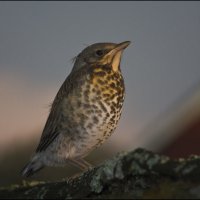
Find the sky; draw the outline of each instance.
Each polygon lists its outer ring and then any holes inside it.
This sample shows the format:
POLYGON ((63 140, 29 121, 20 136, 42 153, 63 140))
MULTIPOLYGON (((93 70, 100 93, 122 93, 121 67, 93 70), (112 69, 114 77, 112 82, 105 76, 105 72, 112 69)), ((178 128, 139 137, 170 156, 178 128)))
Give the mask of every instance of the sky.
POLYGON ((131 148, 143 145, 141 141, 137 143, 138 134, 161 113, 165 111, 185 93, 193 87, 200 79, 200 2, 183 1, 173 2, 88 2, 0 2, 0 152, 5 151, 10 145, 19 141, 25 141, 35 137, 39 138, 49 112, 49 105, 53 100, 60 86, 73 67, 71 59, 79 53, 88 45, 98 42, 113 42, 118 43, 129 40, 131 44, 124 52, 121 64, 122 72, 125 80, 126 94, 122 115, 117 129, 108 142, 118 148, 131 148))

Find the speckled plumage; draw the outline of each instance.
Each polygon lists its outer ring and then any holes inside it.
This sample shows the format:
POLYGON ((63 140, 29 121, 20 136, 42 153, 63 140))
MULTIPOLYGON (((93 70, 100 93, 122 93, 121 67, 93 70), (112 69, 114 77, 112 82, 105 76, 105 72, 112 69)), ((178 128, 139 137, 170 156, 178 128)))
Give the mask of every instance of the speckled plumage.
POLYGON ((31 161, 24 169, 22 174, 26 176, 32 175, 36 171, 45 166, 59 166, 71 163, 83 169, 89 167, 89 164, 85 161, 83 159, 90 151, 99 146, 108 138, 116 127, 121 114, 121 111, 124 99, 124 83, 120 68, 121 52, 128 46, 130 42, 125 42, 120 44, 108 43, 99 43, 91 45, 81 52, 76 58, 74 66, 70 74, 63 83, 54 100, 38 146, 36 152, 31 161), (95 55, 98 50, 103 51, 103 55, 95 55))

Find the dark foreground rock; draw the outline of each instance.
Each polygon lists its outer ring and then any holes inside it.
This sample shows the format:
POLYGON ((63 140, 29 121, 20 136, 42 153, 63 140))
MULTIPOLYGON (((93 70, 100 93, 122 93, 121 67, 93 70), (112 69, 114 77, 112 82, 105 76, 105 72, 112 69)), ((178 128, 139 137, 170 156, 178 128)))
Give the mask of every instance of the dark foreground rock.
POLYGON ((71 198, 91 198, 100 199, 104 198, 135 199, 141 198, 146 199, 154 198, 165 199, 184 198, 189 199, 200 198, 200 156, 190 156, 189 158, 173 160, 168 157, 159 155, 142 149, 137 149, 134 151, 121 153, 112 159, 95 168, 84 173, 79 176, 69 180, 65 180, 57 182, 25 182, 21 185, 10 186, 9 188, 0 188, 0 198, 11 199, 50 199, 71 198))

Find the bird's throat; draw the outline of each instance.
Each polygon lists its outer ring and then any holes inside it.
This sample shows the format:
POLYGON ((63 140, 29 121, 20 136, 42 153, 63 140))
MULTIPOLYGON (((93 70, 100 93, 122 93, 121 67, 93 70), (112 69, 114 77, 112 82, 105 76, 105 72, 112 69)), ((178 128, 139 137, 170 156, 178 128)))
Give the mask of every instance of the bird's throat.
POLYGON ((121 59, 122 51, 118 51, 114 56, 112 62, 112 68, 114 72, 115 70, 115 72, 119 70, 119 66, 121 59))

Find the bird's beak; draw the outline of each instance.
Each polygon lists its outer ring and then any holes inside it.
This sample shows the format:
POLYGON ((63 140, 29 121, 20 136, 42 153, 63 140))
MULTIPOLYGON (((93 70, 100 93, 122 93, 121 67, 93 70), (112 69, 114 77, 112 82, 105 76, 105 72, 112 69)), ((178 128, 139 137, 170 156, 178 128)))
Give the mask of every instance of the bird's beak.
POLYGON ((126 41, 118 44, 117 45, 114 49, 114 50, 119 51, 123 50, 128 47, 131 42, 130 41, 126 41))
POLYGON ((107 57, 110 61, 111 62, 112 68, 114 71, 118 71, 119 65, 121 60, 121 56, 124 49, 128 47, 131 42, 130 41, 127 41, 120 43, 115 46, 114 49, 113 49, 106 55, 109 57, 107 57))

